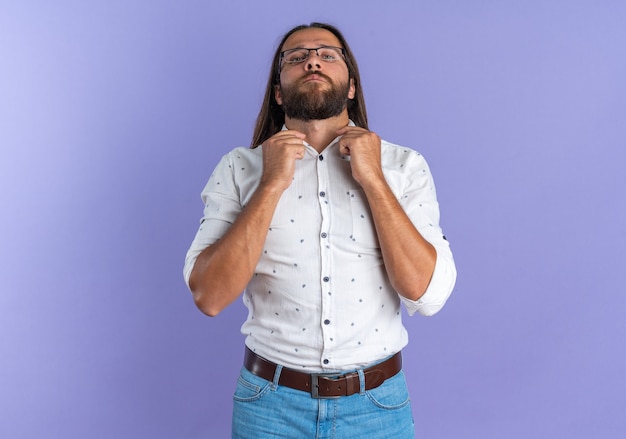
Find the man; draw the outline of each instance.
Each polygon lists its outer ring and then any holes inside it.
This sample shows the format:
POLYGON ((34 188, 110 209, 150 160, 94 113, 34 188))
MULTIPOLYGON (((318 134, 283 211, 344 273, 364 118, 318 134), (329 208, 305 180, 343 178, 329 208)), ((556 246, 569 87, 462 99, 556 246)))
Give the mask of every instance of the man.
POLYGON ((413 420, 399 353, 409 339, 401 321, 400 303, 404 303, 409 314, 433 315, 444 305, 455 283, 456 272, 449 246, 439 226, 439 214, 433 181, 424 158, 415 151, 385 142, 369 130, 357 64, 343 36, 335 27, 317 23, 292 29, 283 38, 276 51, 265 96, 250 149, 237 148, 222 158, 202 193, 205 204, 204 217, 186 258, 184 274, 199 309, 213 317, 242 294, 250 313, 241 330, 246 337, 246 356, 234 397, 233 430, 234 438, 413 438, 413 420))

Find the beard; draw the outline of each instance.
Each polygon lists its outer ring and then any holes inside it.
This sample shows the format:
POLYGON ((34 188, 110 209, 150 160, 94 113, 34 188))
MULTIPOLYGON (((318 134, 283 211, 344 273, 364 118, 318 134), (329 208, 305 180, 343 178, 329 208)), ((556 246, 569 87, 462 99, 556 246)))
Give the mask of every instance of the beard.
POLYGON ((316 75, 323 76, 328 82, 331 88, 320 90, 320 83, 302 84, 297 83, 287 86, 281 86, 282 104, 282 109, 287 117, 307 122, 311 120, 322 120, 337 116, 346 108, 348 100, 349 87, 348 83, 343 83, 335 84, 326 76, 319 72, 315 72, 316 75))

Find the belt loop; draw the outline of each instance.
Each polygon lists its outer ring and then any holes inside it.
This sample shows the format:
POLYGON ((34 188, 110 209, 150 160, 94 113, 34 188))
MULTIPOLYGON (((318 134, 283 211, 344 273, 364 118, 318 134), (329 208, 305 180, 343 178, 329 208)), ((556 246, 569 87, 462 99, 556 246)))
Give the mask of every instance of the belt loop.
POLYGON ((273 380, 271 386, 271 390, 275 391, 278 385, 283 366, 277 363, 276 367, 273 380))
POLYGON ((357 370, 359 378, 360 386, 359 394, 362 395, 365 393, 365 378, 364 374, 363 369, 359 369, 357 370))

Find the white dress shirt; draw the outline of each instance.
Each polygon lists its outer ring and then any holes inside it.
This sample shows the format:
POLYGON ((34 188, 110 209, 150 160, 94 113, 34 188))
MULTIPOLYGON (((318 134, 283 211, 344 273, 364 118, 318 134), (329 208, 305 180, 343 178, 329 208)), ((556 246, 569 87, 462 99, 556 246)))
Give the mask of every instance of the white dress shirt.
MULTIPOLYGON (((404 303, 409 314, 432 315, 441 309, 452 291, 456 278, 456 269, 450 249, 439 225, 439 211, 433 180, 425 159, 413 150, 382 141, 382 164, 385 177, 397 199, 421 235, 436 248, 437 256, 435 269, 427 291, 418 301, 412 301, 398 295, 389 282, 365 193, 351 175, 350 158, 339 154, 337 138, 320 154, 307 143, 305 158, 296 161, 295 179, 282 195, 273 217, 256 271, 243 294, 243 302, 250 312, 240 331, 246 336, 246 345, 261 356, 286 367, 311 372, 342 371, 365 366, 400 351, 408 343, 408 334, 401 321, 400 303, 404 303)), ((217 241, 227 230, 255 192, 262 176, 262 146, 254 149, 236 148, 221 159, 201 194, 205 207, 201 224, 186 257, 184 274, 187 285, 196 258, 203 249, 217 241)))

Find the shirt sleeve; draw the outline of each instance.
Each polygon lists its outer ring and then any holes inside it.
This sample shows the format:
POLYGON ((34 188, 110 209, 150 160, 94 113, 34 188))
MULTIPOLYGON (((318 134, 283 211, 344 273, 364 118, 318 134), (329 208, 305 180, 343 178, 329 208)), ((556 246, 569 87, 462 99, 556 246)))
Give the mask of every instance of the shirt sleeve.
POLYGON ((405 170, 406 182, 400 198, 400 202, 405 211, 421 235, 436 249, 437 257, 430 283, 422 297, 416 301, 399 296, 407 309, 409 315, 413 315, 417 312, 426 316, 431 316, 438 312, 444 306, 454 287, 457 275, 456 268, 450 246, 439 224, 440 214, 434 182, 428 164, 421 154, 412 151, 404 164, 409 170, 405 170))
POLYGON ((241 210, 241 205, 238 188, 234 179, 231 153, 222 157, 200 195, 204 204, 204 211, 199 228, 186 254, 183 272, 184 279, 188 287, 191 273, 198 256, 203 250, 220 239, 233 223, 241 210))

